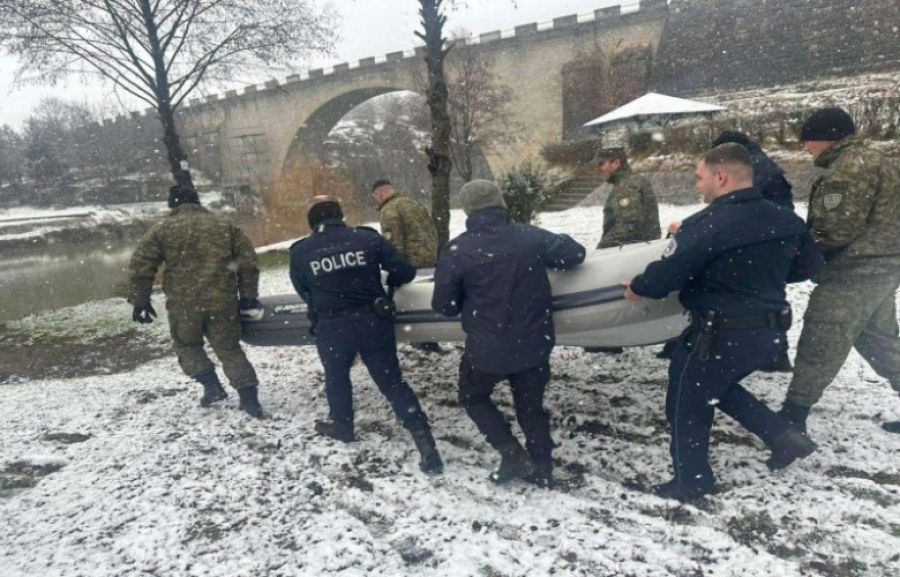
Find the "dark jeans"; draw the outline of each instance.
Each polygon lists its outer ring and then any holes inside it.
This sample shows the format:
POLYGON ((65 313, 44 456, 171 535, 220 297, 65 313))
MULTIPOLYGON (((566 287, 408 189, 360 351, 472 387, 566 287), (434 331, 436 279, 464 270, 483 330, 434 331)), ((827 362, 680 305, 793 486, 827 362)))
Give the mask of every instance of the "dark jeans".
POLYGON ((502 453, 508 447, 516 443, 510 427, 503 415, 490 398, 497 384, 504 380, 510 381, 518 423, 526 436, 526 449, 536 464, 551 464, 554 444, 550 432, 549 416, 543 406, 543 399, 550 377, 549 362, 516 374, 501 375, 484 372, 474 368, 464 353, 460 366, 459 401, 490 445, 502 453))
POLYGON ((696 352, 697 331, 690 329, 677 341, 670 366, 666 410, 671 429, 670 452, 673 460, 676 483, 687 486, 707 486, 714 483, 714 476, 708 461, 709 437, 716 407, 720 409, 771 446, 774 439, 788 430, 789 423, 770 409, 739 384, 742 379, 767 364, 778 351, 780 346, 777 341, 784 342, 784 332, 774 328, 719 331, 707 360, 700 360, 696 352))
POLYGON ((330 410, 330 418, 337 423, 353 424, 353 404, 350 372, 355 356, 359 354, 378 388, 392 406, 394 412, 405 427, 410 430, 420 430, 428 427, 427 419, 414 392, 403 379, 397 355, 393 322, 368 313, 341 318, 319 321, 316 332, 318 353, 325 371, 326 393, 330 410))

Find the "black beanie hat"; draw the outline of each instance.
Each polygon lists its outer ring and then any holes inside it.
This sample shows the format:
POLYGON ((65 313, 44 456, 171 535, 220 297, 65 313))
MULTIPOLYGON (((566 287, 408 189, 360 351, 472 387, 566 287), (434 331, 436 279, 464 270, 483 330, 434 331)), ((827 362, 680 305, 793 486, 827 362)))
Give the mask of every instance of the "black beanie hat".
POLYGON ((308 222, 311 229, 317 228, 324 220, 331 219, 342 219, 344 215, 339 203, 333 200, 319 201, 311 207, 308 212, 308 222))
POLYGON ((200 204, 198 193, 193 188, 180 185, 175 185, 169 188, 169 192, 168 205, 170 209, 174 209, 185 203, 200 204))
POLYGON ((712 143, 712 148, 715 148, 723 144, 730 143, 735 143, 747 147, 750 143, 750 139, 746 134, 736 131, 723 131, 712 143))
POLYGON ((816 141, 837 141, 856 134, 856 127, 853 120, 845 110, 835 107, 816 110, 802 126, 800 138, 801 142, 816 141))

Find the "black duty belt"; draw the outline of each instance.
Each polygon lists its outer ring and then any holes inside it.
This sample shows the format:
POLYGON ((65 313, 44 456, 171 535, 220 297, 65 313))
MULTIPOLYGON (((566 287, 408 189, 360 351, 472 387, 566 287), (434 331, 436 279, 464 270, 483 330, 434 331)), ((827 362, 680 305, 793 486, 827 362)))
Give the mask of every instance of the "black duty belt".
POLYGON ((330 320, 340 318, 357 315, 360 315, 373 312, 372 304, 362 304, 354 306, 339 309, 329 310, 319 310, 316 314, 319 320, 326 319, 330 320))
POLYGON ((692 320, 696 325, 703 326, 707 320, 711 320, 713 327, 718 330, 744 330, 768 328, 776 328, 786 331, 792 326, 792 315, 790 307, 780 311, 775 311, 753 315, 727 316, 717 314, 711 315, 711 311, 695 312, 690 313, 692 320))

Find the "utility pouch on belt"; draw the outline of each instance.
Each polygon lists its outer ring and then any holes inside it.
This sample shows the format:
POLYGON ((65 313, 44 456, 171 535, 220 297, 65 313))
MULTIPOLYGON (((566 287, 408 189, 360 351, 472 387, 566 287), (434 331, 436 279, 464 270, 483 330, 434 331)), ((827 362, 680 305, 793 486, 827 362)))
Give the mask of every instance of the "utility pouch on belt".
POLYGON ((700 333, 696 345, 696 349, 699 360, 704 361, 709 360, 709 355, 715 340, 716 332, 716 311, 707 311, 700 317, 700 333))

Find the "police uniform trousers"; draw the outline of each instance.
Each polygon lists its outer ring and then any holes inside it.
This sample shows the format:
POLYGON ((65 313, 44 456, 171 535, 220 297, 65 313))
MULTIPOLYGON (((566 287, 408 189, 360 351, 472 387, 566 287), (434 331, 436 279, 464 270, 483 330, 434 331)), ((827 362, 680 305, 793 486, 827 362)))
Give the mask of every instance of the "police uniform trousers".
POLYGON ((187 309, 168 310, 168 316, 171 336, 180 367, 187 376, 196 378, 214 371, 214 367, 204 349, 204 339, 208 341, 216 356, 222 364, 223 370, 231 385, 236 389, 259 386, 257 376, 240 345, 241 328, 238 313, 237 302, 234 305, 217 310, 187 309))
POLYGON ((731 330, 718 330, 705 361, 697 351, 698 330, 695 325, 687 330, 676 343, 669 371, 669 383, 666 402, 666 412, 671 431, 670 451, 675 471, 675 480, 678 485, 690 487, 708 487, 715 483, 708 456, 710 431, 716 407, 730 416, 769 445, 790 427, 788 421, 775 413, 739 384, 742 379, 769 363, 778 350, 786 334, 778 328, 731 330))
POLYGON ((878 375, 888 380, 895 391, 900 392, 900 340, 896 304, 896 295, 900 281, 900 274, 890 274, 876 270, 865 274, 848 271, 835 271, 816 279, 819 283, 812 292, 804 320, 804 326, 798 343, 794 375, 786 399, 796 404, 809 407, 818 402, 826 389, 837 375, 852 349, 856 349, 878 375))
POLYGON ((504 416, 491 400, 491 396, 497 384, 507 379, 511 386, 517 420, 526 438, 526 449, 535 464, 548 464, 552 462, 552 452, 554 445, 550 432, 549 416, 543 405, 544 394, 550 378, 550 367, 548 361, 522 372, 506 375, 493 374, 474 368, 465 353, 460 364, 459 402, 484 436, 489 444, 501 453, 516 441, 504 416))
POLYGON ((405 428, 412 431, 428 428, 427 419, 414 392, 403 379, 398 360, 393 322, 370 313, 361 313, 340 318, 319 320, 316 329, 316 341, 318 353, 325 371, 325 385, 331 420, 341 424, 352 425, 354 416, 352 386, 349 374, 355 358, 359 354, 373 380, 405 428))

